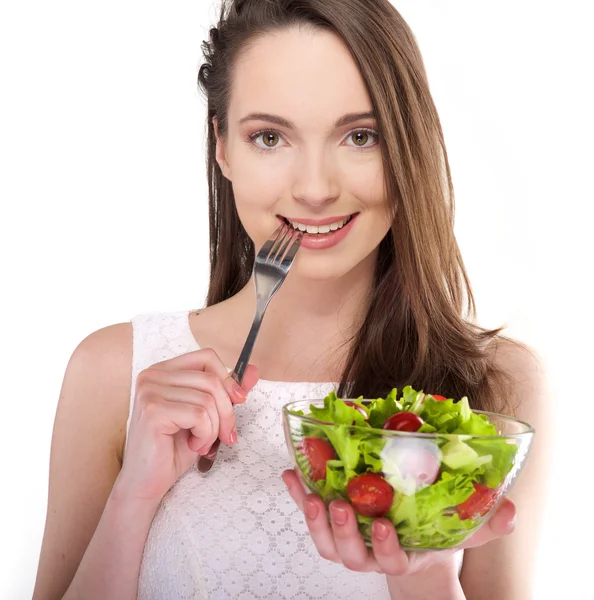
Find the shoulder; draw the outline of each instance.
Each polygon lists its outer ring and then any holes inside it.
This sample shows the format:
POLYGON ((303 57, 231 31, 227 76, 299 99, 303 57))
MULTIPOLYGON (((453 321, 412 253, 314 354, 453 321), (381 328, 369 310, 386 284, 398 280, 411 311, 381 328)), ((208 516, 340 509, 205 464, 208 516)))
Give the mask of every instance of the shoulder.
POLYGON ((125 428, 128 415, 132 373, 132 343, 133 336, 131 323, 118 323, 95 331, 83 339, 74 350, 70 358, 63 381, 58 407, 58 419, 62 416, 88 430, 92 427, 97 434, 99 429, 108 434, 119 454, 125 441, 125 428))
POLYGON ((518 340, 503 336, 494 340, 490 347, 494 364, 501 369, 514 380, 521 381, 530 384, 535 384, 542 381, 546 374, 543 359, 536 349, 518 340))
POLYGON ((511 404, 515 409, 515 416, 522 420, 526 420, 533 424, 537 421, 546 421, 550 410, 551 398, 548 370, 544 359, 536 349, 520 341, 507 337, 502 336, 494 340, 488 349, 492 354, 491 359, 495 367, 503 373, 509 382, 509 389, 511 404))
POLYGON ((84 379, 87 384, 98 385, 102 388, 131 383, 132 344, 133 336, 131 323, 120 323, 105 327, 93 332, 81 341, 72 353, 67 369, 67 377, 82 384, 84 379))
POLYGON ((99 359, 103 363, 113 367, 116 367, 126 360, 131 358, 132 346, 132 324, 129 322, 110 325, 93 332, 82 340, 75 349, 70 360, 78 365, 86 363, 90 359, 96 360, 99 359))

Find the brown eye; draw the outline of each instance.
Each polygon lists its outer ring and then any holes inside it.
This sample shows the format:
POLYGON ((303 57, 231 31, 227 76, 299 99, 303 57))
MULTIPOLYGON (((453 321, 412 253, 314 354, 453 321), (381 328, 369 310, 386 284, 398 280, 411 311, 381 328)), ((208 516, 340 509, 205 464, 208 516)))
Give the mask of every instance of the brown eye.
POLYGON ((279 138, 278 134, 272 133, 266 133, 262 134, 262 139, 264 143, 267 147, 274 147, 278 144, 279 138))
POLYGON ((261 131, 250 136, 249 141, 262 152, 265 152, 279 149, 287 145, 281 136, 281 134, 272 130, 261 131))
POLYGON ((367 132, 363 131, 359 131, 352 134, 351 138, 355 145, 358 146, 365 146, 368 141, 369 141, 369 135, 367 132))

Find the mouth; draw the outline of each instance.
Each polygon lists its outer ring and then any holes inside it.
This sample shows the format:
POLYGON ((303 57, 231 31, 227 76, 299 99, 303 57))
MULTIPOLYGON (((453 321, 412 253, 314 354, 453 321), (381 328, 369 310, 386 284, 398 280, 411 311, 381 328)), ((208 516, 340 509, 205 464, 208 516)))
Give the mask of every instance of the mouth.
POLYGON ((344 216, 335 216, 324 219, 315 220, 311 219, 295 219, 291 217, 285 217, 277 215, 278 220, 286 224, 294 230, 304 233, 301 242, 301 247, 310 250, 320 251, 329 249, 342 243, 353 229, 359 217, 359 213, 344 216))
POLYGON ((319 236, 331 234, 346 227, 351 220, 356 217, 358 212, 344 217, 339 217, 322 220, 315 222, 308 219, 302 221, 292 219, 279 215, 278 216, 283 222, 295 230, 303 232, 307 236, 319 236))

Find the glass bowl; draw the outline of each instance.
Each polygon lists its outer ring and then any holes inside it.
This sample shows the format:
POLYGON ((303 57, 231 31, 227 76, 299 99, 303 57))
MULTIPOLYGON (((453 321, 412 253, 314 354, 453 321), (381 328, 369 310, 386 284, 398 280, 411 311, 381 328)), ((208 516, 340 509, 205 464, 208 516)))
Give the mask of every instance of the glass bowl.
POLYGON ((293 401, 282 408, 285 441, 299 477, 306 489, 319 495, 327 507, 333 500, 341 498, 351 503, 357 516, 360 531, 367 546, 371 546, 371 524, 375 518, 385 517, 394 524, 401 546, 408 551, 432 551, 456 547, 470 537, 487 521, 520 473, 530 448, 534 432, 530 425, 513 418, 489 412, 472 411, 494 425, 499 435, 480 436, 434 433, 415 433, 327 423, 297 412, 309 413, 310 405, 324 407, 324 399, 293 401))

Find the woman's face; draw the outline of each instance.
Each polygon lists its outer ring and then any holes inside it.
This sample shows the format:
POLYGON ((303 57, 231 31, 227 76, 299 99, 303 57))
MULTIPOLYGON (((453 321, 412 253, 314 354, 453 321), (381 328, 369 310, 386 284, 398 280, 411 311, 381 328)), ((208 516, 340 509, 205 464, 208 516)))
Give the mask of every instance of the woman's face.
POLYGON ((265 36, 241 53, 236 62, 229 105, 227 134, 217 145, 217 158, 223 173, 232 183, 239 216, 248 234, 258 249, 279 225, 279 221, 287 219, 297 227, 309 227, 292 270, 301 277, 318 280, 331 280, 342 276, 359 266, 374 266, 377 246, 389 230, 389 223, 376 121, 372 114, 372 104, 357 66, 341 39, 330 32, 294 28, 265 36))

